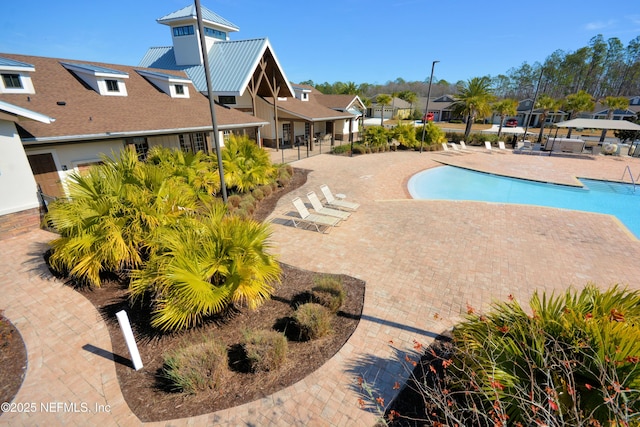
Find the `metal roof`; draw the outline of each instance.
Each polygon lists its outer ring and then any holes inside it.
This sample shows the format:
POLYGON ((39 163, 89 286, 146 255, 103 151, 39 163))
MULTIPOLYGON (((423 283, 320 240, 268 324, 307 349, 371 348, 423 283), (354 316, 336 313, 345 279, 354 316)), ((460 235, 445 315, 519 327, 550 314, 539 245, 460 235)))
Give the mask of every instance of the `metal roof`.
POLYGON ((84 63, 74 63, 60 62, 65 68, 72 67, 78 68, 82 70, 88 71, 95 74, 105 74, 120 75, 124 75, 128 76, 128 73, 108 68, 90 64, 84 63))
MULTIPOLYGON (((178 21, 188 19, 196 19, 197 17, 195 5, 191 5, 157 19, 157 22, 163 24, 168 24, 174 21, 178 21)), ((203 23, 205 21, 225 27, 233 31, 239 31, 239 27, 217 14, 213 12, 205 7, 201 7, 203 23)))
POLYGON ((3 67, 22 68, 26 68, 35 69, 34 65, 14 60, 8 58, 0 57, 0 66, 3 67))
MULTIPOLYGON (((212 77, 212 86, 215 92, 242 95, 261 57, 270 45, 266 38, 232 41, 218 41, 214 43, 209 52, 209 60, 212 77)), ((140 67, 185 71, 198 91, 206 91, 206 79, 203 65, 185 66, 176 66, 173 47, 158 47, 149 49, 139 64, 140 67)), ((272 56, 276 57, 271 50, 272 56)))
POLYGON ((147 76, 151 76, 168 80, 190 82, 189 78, 174 75, 172 74, 165 73, 154 71, 136 69, 136 72, 143 75, 147 76))
POLYGON ((2 101, 0 101, 0 111, 4 111, 12 115, 17 116, 47 124, 49 124, 55 121, 55 119, 46 115, 18 106, 2 101))

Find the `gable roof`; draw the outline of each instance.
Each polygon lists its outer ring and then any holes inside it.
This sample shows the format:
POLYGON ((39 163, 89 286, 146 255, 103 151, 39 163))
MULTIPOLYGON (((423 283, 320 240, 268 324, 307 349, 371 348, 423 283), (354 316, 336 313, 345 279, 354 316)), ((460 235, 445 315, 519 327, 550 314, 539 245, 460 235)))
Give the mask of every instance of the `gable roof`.
MULTIPOLYGON (((208 99, 196 91, 188 98, 172 98, 155 87, 136 71, 139 67, 88 62, 93 66, 106 68, 128 75, 127 88, 128 96, 117 97, 103 96, 79 81, 77 77, 63 66, 60 59, 9 54, 0 54, 0 57, 32 63, 36 70, 32 75, 35 93, 28 96, 21 94, 0 94, 0 100, 54 118, 55 122, 48 124, 31 121, 18 123, 23 142, 67 141, 174 133, 197 131, 210 131, 212 127, 208 99)), ((216 105, 216 116, 219 129, 237 128, 266 125, 265 121, 236 110, 216 105)), ((185 73, 166 70, 162 73, 186 78, 185 73)))
MULTIPOLYGON (((197 15, 195 5, 190 5, 157 19, 158 23, 169 25, 174 22, 189 20, 197 20, 197 15)), ((226 28, 231 31, 239 31, 239 28, 234 24, 217 14, 213 12, 205 7, 201 6, 202 20, 205 22, 218 25, 226 28)))
MULTIPOLYGON (((284 92, 279 96, 293 96, 293 90, 284 73, 267 38, 232 41, 218 41, 212 45, 208 53, 211 72, 211 82, 213 90, 216 94, 242 96, 261 59, 266 56, 273 62, 281 80, 285 83, 284 92)), ((148 50, 138 65, 143 67, 185 71, 197 89, 202 92, 207 91, 204 65, 180 66, 175 63, 174 47, 155 47, 148 50)))
POLYGON ((43 123, 47 124, 51 123, 55 121, 55 119, 31 110, 21 107, 2 101, 0 101, 0 119, 9 119, 12 121, 18 121, 23 119, 34 120, 43 123))
MULTIPOLYGON (((351 113, 345 113, 328 108, 320 104, 314 102, 302 101, 295 98, 288 98, 285 100, 278 100, 277 107, 278 105, 279 117, 281 119, 292 118, 298 118, 313 122, 317 121, 321 121, 346 119, 350 119, 354 117, 351 113)), ((273 98, 265 97, 264 99, 273 106, 273 98)))

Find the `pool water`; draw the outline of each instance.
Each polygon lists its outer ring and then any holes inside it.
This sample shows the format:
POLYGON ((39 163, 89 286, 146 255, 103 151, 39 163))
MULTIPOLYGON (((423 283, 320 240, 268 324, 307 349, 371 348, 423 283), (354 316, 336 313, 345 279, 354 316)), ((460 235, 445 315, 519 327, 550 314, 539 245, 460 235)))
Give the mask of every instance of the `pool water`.
POLYGON ((414 175, 408 182, 408 189, 412 197, 416 199, 443 200, 466 200, 535 205, 615 215, 636 237, 640 239, 640 185, 635 192, 633 185, 606 181, 579 179, 585 188, 543 183, 521 179, 504 177, 450 166, 440 166, 414 175))

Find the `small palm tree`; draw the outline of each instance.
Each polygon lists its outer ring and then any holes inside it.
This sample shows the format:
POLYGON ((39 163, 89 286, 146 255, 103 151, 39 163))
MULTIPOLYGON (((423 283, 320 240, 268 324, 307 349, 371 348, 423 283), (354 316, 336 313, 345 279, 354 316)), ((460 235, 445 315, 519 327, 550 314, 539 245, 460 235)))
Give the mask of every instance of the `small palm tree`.
POLYGON ((391 103, 392 99, 390 95, 386 94, 379 94, 376 98, 376 103, 381 106, 381 124, 379 125, 383 126, 384 122, 384 111, 385 107, 391 103))
MULTIPOLYGON (((575 94, 571 94, 566 97, 564 103, 564 108, 568 111, 570 111, 569 120, 573 119, 581 112, 585 111, 589 111, 593 109, 595 104, 592 98, 588 93, 583 90, 581 90, 575 94)), ((572 130, 570 127, 566 138, 571 138, 572 130)))
POLYGON ((452 106, 453 113, 465 117, 466 123, 464 138, 468 140, 472 125, 477 117, 485 117, 491 114, 491 103, 493 100, 491 85, 491 80, 487 77, 476 77, 465 82, 461 82, 458 86, 458 94, 452 106))
POLYGON ((508 116, 512 116, 517 114, 518 101, 514 99, 505 99, 500 101, 496 102, 492 105, 493 112, 497 114, 500 118, 500 121, 498 133, 498 139, 500 137, 502 130, 504 119, 508 116))
MULTIPOLYGON (((621 109, 626 109, 629 105, 629 99, 625 97, 619 97, 607 96, 603 104, 606 105, 608 109, 606 119, 611 120, 615 111, 621 109)), ((603 129, 601 134, 600 141, 602 143, 606 137, 607 129, 603 129)))
POLYGON ((153 326, 165 331, 173 331, 185 329, 201 323, 206 317, 219 313, 231 304, 248 306, 251 310, 259 306, 271 296, 273 285, 279 281, 280 267, 274 255, 269 254, 271 236, 268 225, 226 214, 225 206, 218 203, 210 206, 208 214, 191 217, 164 229, 157 237, 156 252, 152 254, 144 269, 132 270, 131 277, 130 293, 134 301, 150 294, 154 303, 154 310, 151 322, 153 326))
POLYGON ((269 154, 246 136, 240 136, 232 135, 226 143, 222 153, 222 162, 228 187, 234 188, 239 192, 246 192, 251 190, 258 186, 269 183, 274 175, 275 171, 270 159, 269 154))
POLYGON ((539 98, 536 103, 536 108, 541 109, 542 111, 540 117, 540 129, 537 142, 541 142, 546 122, 549 112, 553 111, 557 111, 561 105, 561 101, 557 100, 546 94, 542 94, 539 98))

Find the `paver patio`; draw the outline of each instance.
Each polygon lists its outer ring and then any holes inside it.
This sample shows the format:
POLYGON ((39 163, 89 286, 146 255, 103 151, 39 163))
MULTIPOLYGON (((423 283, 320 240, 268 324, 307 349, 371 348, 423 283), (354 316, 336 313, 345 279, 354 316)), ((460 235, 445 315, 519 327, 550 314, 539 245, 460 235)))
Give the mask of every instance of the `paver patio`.
MULTIPOLYGON (((359 156, 352 158, 323 155, 295 162, 294 166, 310 170, 306 185, 283 197, 268 220, 273 223, 273 240, 283 262, 314 271, 349 274, 367 282, 362 322, 344 347, 318 371, 290 387, 264 399, 211 414, 149 425, 238 425, 373 426, 378 415, 369 407, 362 409, 358 404, 360 394, 355 378, 363 375, 372 386, 373 397, 382 397, 388 404, 398 391, 392 388, 396 381, 403 383, 408 373, 398 360, 413 349, 413 339, 427 345, 435 336, 451 327, 467 310, 468 305, 484 310, 493 300, 504 300, 510 295, 524 302, 535 290, 554 291, 573 286, 579 289, 591 281, 603 287, 618 283, 640 290, 640 243, 616 219, 605 215, 519 205, 409 200, 405 183, 412 174, 443 162, 497 173, 558 182, 574 181, 573 176, 619 180, 627 163, 636 174, 640 172, 639 159, 598 157, 584 159, 520 155, 475 153, 462 156, 433 153, 398 152, 359 156), (293 228, 286 214, 294 210, 290 200, 311 190, 318 192, 320 184, 328 184, 335 193, 344 193, 362 205, 349 220, 327 234, 293 228)), ((19 329, 27 345, 29 365, 24 383, 14 401, 20 403, 54 401, 109 405, 109 412, 7 413, 0 417, 0 424, 21 425, 140 425, 122 398, 109 354, 111 346, 105 325, 88 301, 50 277, 40 257, 52 235, 40 230, 26 235, 0 242, 0 285, 3 297, 0 307, 19 329)))

